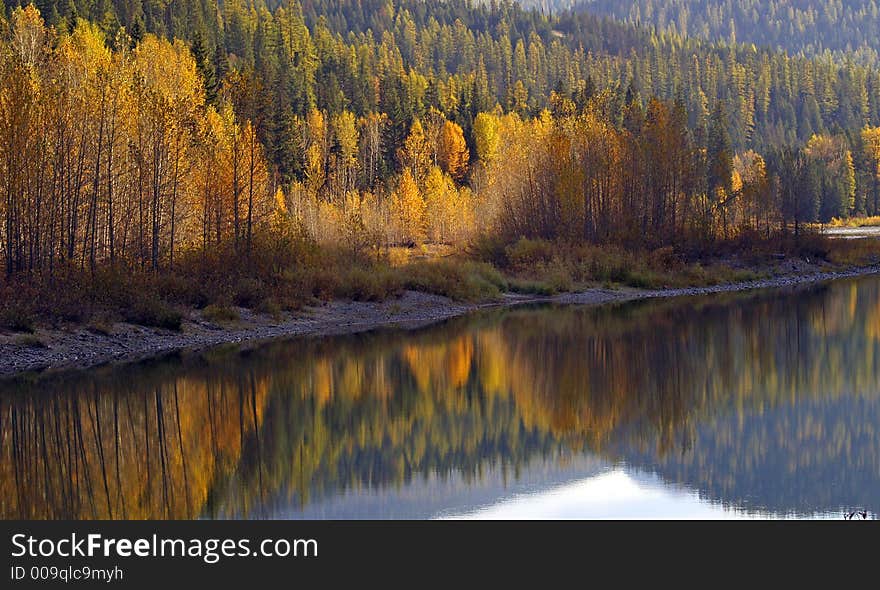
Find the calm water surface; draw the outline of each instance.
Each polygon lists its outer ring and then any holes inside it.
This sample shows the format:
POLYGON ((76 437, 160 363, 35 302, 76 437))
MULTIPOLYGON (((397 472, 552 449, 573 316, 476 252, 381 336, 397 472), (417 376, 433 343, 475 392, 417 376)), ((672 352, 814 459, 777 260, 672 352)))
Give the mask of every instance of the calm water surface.
POLYGON ((243 354, 233 349, 216 349, 204 355, 32 381, 0 384, 0 518, 716 518, 837 517, 857 509, 880 510, 880 278, 835 282, 796 292, 767 292, 594 307, 546 307, 482 313, 416 332, 382 331, 357 336, 284 342, 243 354))

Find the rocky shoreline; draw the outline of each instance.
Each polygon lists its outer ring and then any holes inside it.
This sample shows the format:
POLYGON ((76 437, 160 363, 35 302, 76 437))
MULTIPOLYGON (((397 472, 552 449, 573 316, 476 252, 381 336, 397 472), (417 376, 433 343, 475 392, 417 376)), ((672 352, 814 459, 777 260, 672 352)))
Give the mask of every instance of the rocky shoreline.
POLYGON ((254 346, 264 341, 284 337, 325 336, 355 333, 388 326, 416 328, 481 309, 536 303, 592 305, 652 298, 690 296, 760 289, 792 287, 831 280, 880 273, 880 265, 843 270, 784 275, 766 279, 704 287, 657 289, 652 290, 625 288, 618 289, 596 288, 551 296, 532 296, 507 294, 499 301, 476 304, 459 303, 441 296, 409 291, 399 297, 381 302, 354 302, 334 301, 275 318, 240 309, 240 319, 226 326, 208 321, 195 309, 187 314, 180 332, 118 323, 109 330, 98 331, 81 326, 51 329, 39 329, 32 336, 0 331, 0 378, 9 378, 28 373, 89 368, 110 363, 126 363, 184 351, 194 351, 224 344, 254 346))

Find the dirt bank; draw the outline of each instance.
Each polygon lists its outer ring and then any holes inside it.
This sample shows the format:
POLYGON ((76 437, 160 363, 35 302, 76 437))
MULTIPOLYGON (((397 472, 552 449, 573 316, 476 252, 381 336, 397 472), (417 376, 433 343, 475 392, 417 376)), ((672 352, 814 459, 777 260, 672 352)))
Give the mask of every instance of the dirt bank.
POLYGON ((39 329, 33 334, 0 333, 0 377, 9 377, 29 372, 65 369, 82 369, 109 363, 131 362, 178 351, 190 351, 228 343, 254 345, 262 341, 279 337, 336 335, 366 331, 385 326, 415 328, 484 308, 539 302, 570 304, 593 304, 661 297, 674 297, 793 286, 855 276, 880 273, 880 265, 847 270, 802 273, 746 282, 705 287, 647 290, 626 288, 616 289, 594 288, 579 292, 543 297, 508 294, 498 301, 479 304, 459 303, 444 297, 410 291, 397 298, 381 302, 332 302, 275 318, 240 309, 241 319, 230 324, 219 325, 206 320, 198 310, 188 314, 179 332, 120 323, 107 330, 98 331, 80 326, 51 329, 39 329))

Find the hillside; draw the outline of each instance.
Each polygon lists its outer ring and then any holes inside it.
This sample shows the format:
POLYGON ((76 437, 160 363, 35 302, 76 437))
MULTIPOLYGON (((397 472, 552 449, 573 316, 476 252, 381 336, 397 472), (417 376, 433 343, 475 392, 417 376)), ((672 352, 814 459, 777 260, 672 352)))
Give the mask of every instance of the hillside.
POLYGON ((791 254, 843 264, 864 263, 873 254, 807 237, 814 223, 880 213, 880 73, 868 67, 741 45, 726 45, 661 34, 585 13, 546 15, 511 4, 476 5, 461 1, 321 0, 270 6, 237 2, 71 3, 9 8, 0 25, 0 246, 4 254, 0 325, 29 330, 35 321, 127 321, 180 328, 179 306, 206 308, 224 318, 233 304, 275 313, 319 299, 384 299, 410 288, 470 300, 498 297, 503 290, 552 293, 608 282, 643 287, 719 283, 762 267, 761 257, 791 254), (730 255, 747 257, 746 270, 726 267, 730 255))
POLYGON ((782 49, 790 53, 812 56, 826 54, 845 61, 851 60, 877 66, 880 47, 880 8, 875 0, 637 0, 630 2, 619 2, 615 0, 521 0, 524 7, 535 7, 549 13, 572 9, 610 17, 629 24, 650 27, 663 32, 713 41, 737 42, 782 49))

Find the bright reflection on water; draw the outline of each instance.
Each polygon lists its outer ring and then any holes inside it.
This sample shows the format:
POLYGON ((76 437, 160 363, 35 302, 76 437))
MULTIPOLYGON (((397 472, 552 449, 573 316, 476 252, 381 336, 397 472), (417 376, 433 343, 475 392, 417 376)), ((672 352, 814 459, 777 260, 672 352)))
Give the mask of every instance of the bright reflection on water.
POLYGON ((807 517, 814 518, 842 518, 839 513, 825 514, 799 515, 752 512, 708 501, 693 490, 673 485, 654 474, 647 474, 622 468, 617 468, 602 474, 547 489, 500 499, 497 503, 461 512, 442 513, 437 517, 445 519, 500 519, 509 520, 546 519, 704 519, 715 520, 807 517))
POLYGON ((862 278, 789 293, 771 292, 649 302, 598 308, 556 307, 494 311, 414 332, 382 331, 358 336, 282 342, 248 353, 219 349, 202 356, 0 385, 0 518, 671 518, 838 517, 858 509, 876 515, 880 492, 880 280, 862 278))

